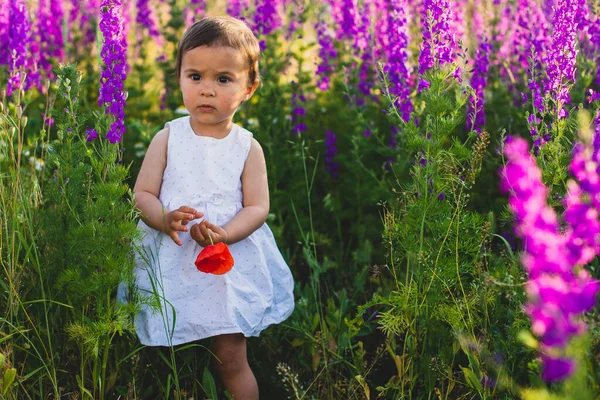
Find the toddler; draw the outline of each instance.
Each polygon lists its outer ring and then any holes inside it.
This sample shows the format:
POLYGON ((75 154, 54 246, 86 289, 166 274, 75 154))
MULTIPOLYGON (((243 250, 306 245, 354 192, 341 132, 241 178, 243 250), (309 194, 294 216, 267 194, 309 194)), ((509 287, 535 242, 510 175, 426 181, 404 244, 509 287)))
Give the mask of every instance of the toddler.
POLYGON ((136 207, 143 213, 138 226, 143 234, 136 260, 136 283, 141 294, 155 296, 161 307, 144 307, 136 317, 135 325, 140 341, 146 346, 172 346, 213 336, 213 351, 217 358, 215 365, 225 387, 237 400, 258 400, 258 386, 246 358, 246 337, 256 336, 269 325, 281 322, 290 315, 294 307, 292 275, 275 242, 272 232, 265 223, 269 210, 269 194, 265 159, 260 145, 249 131, 233 123, 232 118, 241 104, 251 98, 260 81, 258 66, 259 44, 251 31, 242 21, 229 17, 204 18, 187 29, 179 44, 175 70, 189 115, 169 122, 153 138, 145 157, 134 188, 136 207), (234 267, 222 276, 199 272, 193 263, 203 247, 220 242, 227 244, 234 259, 234 267))

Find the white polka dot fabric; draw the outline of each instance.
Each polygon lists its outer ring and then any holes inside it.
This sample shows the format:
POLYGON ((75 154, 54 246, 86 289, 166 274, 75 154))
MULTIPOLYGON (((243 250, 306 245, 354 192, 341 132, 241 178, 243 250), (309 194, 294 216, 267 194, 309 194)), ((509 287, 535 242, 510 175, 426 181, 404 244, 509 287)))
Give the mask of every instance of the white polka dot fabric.
MULTIPOLYGON (((165 234, 150 228, 140 220, 138 226, 143 234, 136 259, 136 282, 141 295, 156 300, 153 307, 146 305, 136 317, 135 325, 140 341, 148 346, 164 346, 175 345, 221 334, 242 333, 246 336, 256 336, 268 326, 285 320, 293 311, 294 305, 292 275, 275 242, 272 232, 266 224, 240 242, 229 245, 234 261, 233 269, 224 275, 215 275, 199 272, 193 263, 202 248, 185 232, 178 233, 184 246, 179 247, 165 234)), ((250 148, 252 133, 234 124, 230 133, 223 140, 194 134, 188 116, 166 123, 169 128, 168 156, 159 198, 168 211, 186 204, 203 212, 210 222, 223 226, 243 208, 241 176, 250 148)), ((190 223, 189 227, 203 220, 199 219, 190 223)))

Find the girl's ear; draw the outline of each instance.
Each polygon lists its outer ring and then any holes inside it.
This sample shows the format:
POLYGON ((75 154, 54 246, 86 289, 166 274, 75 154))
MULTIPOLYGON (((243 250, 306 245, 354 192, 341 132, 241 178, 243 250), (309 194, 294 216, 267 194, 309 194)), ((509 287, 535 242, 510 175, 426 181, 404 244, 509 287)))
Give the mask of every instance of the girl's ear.
POLYGON ((244 101, 246 101, 250 99, 256 90, 259 84, 259 80, 256 80, 253 84, 253 85, 247 88, 246 93, 244 97, 244 101))

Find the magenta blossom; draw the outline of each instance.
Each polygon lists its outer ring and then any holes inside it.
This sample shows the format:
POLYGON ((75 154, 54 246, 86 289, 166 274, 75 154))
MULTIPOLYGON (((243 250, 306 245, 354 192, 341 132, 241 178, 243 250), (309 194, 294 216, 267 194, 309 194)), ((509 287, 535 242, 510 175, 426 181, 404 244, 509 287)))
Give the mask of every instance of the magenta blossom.
POLYGON ((522 239, 524 246, 522 262, 530 277, 526 287, 528 299, 523 309, 531 319, 533 332, 540 338, 543 364, 543 378, 549 381, 566 379, 574 370, 573 361, 564 358, 564 349, 571 337, 584 332, 587 327, 579 315, 594 306, 600 283, 591 278, 589 272, 582 268, 599 252, 600 224, 598 217, 600 186, 600 167, 591 157, 591 148, 576 145, 570 170, 579 183, 570 180, 564 202, 566 227, 563 234, 560 230, 558 217, 555 212, 546 202, 548 191, 541 178, 542 174, 530 153, 525 139, 508 139, 504 150, 508 162, 501 172, 503 190, 509 193, 509 207, 514 213, 516 224, 515 233, 522 239))

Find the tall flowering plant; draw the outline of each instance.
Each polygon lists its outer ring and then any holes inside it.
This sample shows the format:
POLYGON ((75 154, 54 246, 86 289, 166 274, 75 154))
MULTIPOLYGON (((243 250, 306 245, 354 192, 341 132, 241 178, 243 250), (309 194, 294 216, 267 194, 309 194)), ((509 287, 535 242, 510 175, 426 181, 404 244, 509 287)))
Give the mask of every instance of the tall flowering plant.
POLYGON ((590 146, 576 145, 570 169, 576 180, 569 181, 567 194, 564 201, 566 227, 562 233, 556 212, 546 202, 548 190, 542 181, 542 174, 529 150, 525 139, 508 139, 503 150, 509 162, 501 171, 502 189, 509 193, 509 207, 514 214, 516 222, 516 234, 522 239, 524 246, 522 262, 529 276, 526 288, 528 299, 523 309, 531 319, 533 332, 539 337, 542 363, 542 378, 547 381, 558 381, 569 377, 575 370, 575 361, 566 356, 565 347, 573 336, 583 333, 587 328, 580 315, 593 307, 600 284, 582 267, 597 255, 599 248, 600 224, 598 220, 600 185, 600 170, 597 160, 592 159, 590 146))
POLYGON ((389 40, 389 44, 387 48, 388 56, 388 60, 384 68, 384 72, 387 73, 390 85, 389 91, 395 98, 399 113, 404 121, 408 122, 413 108, 410 98, 411 87, 407 83, 410 79, 410 72, 407 66, 408 56, 408 27, 406 15, 406 0, 390 0, 390 11, 388 14, 389 40))
POLYGON ((113 144, 119 142, 125 132, 124 119, 124 111, 126 99, 126 93, 124 89, 124 82, 126 78, 126 51, 125 38, 123 32, 123 23, 120 10, 122 5, 121 0, 102 0, 101 7, 102 14, 100 22, 100 29, 104 37, 101 53, 104 64, 101 68, 100 91, 98 102, 100 106, 105 105, 107 113, 112 114, 116 120, 111 125, 107 133, 107 139, 113 144))
POLYGON ((422 7, 422 22, 423 43, 421 52, 419 56, 419 74, 423 75, 425 71, 434 67, 436 63, 440 66, 454 61, 453 52, 456 46, 456 38, 450 27, 449 22, 451 15, 451 10, 447 0, 424 0, 422 7))
POLYGON ((7 36, 8 42, 7 50, 9 77, 6 94, 9 96, 16 90, 22 89, 27 90, 38 81, 38 75, 35 63, 31 56, 33 49, 32 31, 26 8, 22 0, 14 0, 9 3, 7 36), (22 77, 26 73, 26 78, 22 77), (23 86, 23 80, 25 81, 23 86))
POLYGON ((553 20, 554 29, 554 33, 551 37, 551 44, 548 50, 548 65, 547 69, 548 77, 547 87, 555 99, 556 103, 556 111, 558 118, 562 118, 566 116, 566 111, 563 107, 570 101, 570 88, 575 80, 577 47, 577 29, 579 21, 575 18, 578 13, 579 2, 575 0, 559 0, 555 12, 553 20))
POLYGON ((322 92, 329 88, 330 80, 330 76, 334 71, 334 64, 337 57, 337 53, 334 46, 333 37, 324 18, 319 18, 316 23, 317 39, 319 46, 319 61, 316 70, 316 77, 317 85, 322 92))
POLYGON ((475 92, 469 96, 469 100, 467 124, 467 129, 472 129, 478 132, 484 127, 485 123, 484 100, 485 102, 485 90, 487 83, 487 78, 490 54, 493 46, 488 42, 486 37, 480 37, 480 44, 477 52, 471 80, 471 85, 475 92))

